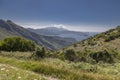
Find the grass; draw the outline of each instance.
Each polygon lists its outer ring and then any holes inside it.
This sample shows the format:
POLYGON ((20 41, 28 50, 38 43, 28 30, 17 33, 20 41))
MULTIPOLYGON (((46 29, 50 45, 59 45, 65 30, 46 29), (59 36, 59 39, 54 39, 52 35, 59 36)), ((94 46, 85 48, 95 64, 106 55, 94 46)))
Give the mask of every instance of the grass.
POLYGON ((45 80, 43 77, 39 75, 32 72, 20 69, 9 65, 4 64, 0 64, 0 80, 45 80))
POLYGON ((33 52, 7 52, 1 51, 0 54, 2 56, 7 57, 5 56, 9 57, 13 57, 19 59, 23 59, 25 60, 28 59, 26 60, 30 59, 31 55, 32 57, 33 52))
MULTIPOLYGON (((15 67, 20 68, 24 70, 27 70, 35 72, 39 74, 41 74, 57 78, 67 80, 114 80, 112 79, 116 80, 120 80, 120 73, 119 75, 120 68, 119 70, 120 63, 112 64, 92 64, 81 62, 77 63, 71 62, 71 63, 67 61, 62 61, 58 59, 48 58, 42 59, 39 61, 32 60, 28 59, 20 59, 17 57, 12 57, 11 59, 9 55, 9 57, 5 57, 5 55, 3 56, 4 55, 0 56, 0 63, 4 64, 8 64, 15 67), (17 58, 19 59, 16 59, 17 58)), ((26 54, 28 55, 27 52, 26 54)))

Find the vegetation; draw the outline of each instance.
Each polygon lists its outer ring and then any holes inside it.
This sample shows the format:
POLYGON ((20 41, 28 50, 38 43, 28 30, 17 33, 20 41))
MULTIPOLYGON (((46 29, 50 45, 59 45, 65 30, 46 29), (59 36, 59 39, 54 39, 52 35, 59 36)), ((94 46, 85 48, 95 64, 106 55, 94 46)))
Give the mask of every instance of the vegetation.
MULTIPOLYGON (((34 43, 28 40, 19 37, 7 38, 0 42, 0 49, 2 50, 0 51, 0 64, 5 64, 5 65, 13 66, 13 67, 16 67, 18 69, 22 69, 24 72, 26 69, 27 71, 33 72, 38 74, 41 74, 46 76, 51 76, 52 78, 55 78, 55 79, 62 79, 62 80, 120 80, 120 72, 119 66, 120 67, 120 64, 119 61, 120 61, 120 26, 118 26, 116 29, 112 29, 108 31, 100 34, 96 35, 88 39, 82 41, 61 50, 59 50, 54 52, 50 52, 45 49, 46 48, 36 47, 34 43), (24 52, 19 52, 19 51, 24 51, 24 52), (18 51, 18 52, 14 52, 14 51, 18 51), (29 51, 29 52, 25 52, 25 51, 29 51), (7 51, 7 52, 4 52, 4 51, 7 51), (10 51, 9 53, 8 51, 10 51)), ((37 79, 39 80, 38 76, 35 75, 37 79)), ((16 74, 17 77, 15 77, 15 79, 18 78, 18 75, 16 74)), ((2 71, 5 74, 7 75, 8 74, 2 71)), ((12 74, 8 78, 11 78, 12 74)), ((20 70, 20 74, 22 71, 20 70)), ((8 68, 5 66, 5 68, 8 68)), ((13 70, 13 73, 14 73, 14 70, 13 70)), ((27 78, 25 78, 26 80, 27 78)))
POLYGON ((67 50, 64 54, 65 58, 66 59, 72 61, 74 61, 76 56, 75 51, 72 49, 67 50))
POLYGON ((8 65, 16 67, 21 69, 35 72, 39 74, 47 75, 53 77, 66 80, 111 80, 113 79, 118 80, 120 79, 119 74, 119 66, 117 65, 120 65, 120 64, 113 64, 115 65, 105 64, 94 64, 94 65, 87 63, 81 63, 83 62, 76 63, 72 62, 72 63, 62 61, 58 59, 47 58, 40 61, 28 60, 20 60, 13 58, 4 57, 0 56, 0 63, 4 64, 8 64, 8 65))
POLYGON ((26 40, 20 37, 10 37, 6 38, 2 41, 0 43, 0 50, 7 51, 34 51, 35 49, 35 43, 29 40, 26 40))
POLYGON ((39 46, 37 49, 36 47, 35 53, 34 51, 32 58, 33 56, 36 57, 37 59, 41 58, 44 58, 46 55, 46 51, 44 47, 43 46, 40 50, 39 46))
POLYGON ((5 64, 0 64, 0 80, 46 80, 43 76, 39 74, 39 75, 35 73, 25 70, 20 69, 13 66, 12 66, 5 64))
POLYGON ((106 50, 102 51, 93 53, 90 54, 90 57, 96 61, 98 63, 100 61, 111 63, 113 62, 113 58, 112 55, 107 51, 106 50))
MULTIPOLYGON (((66 55, 65 56, 64 55, 65 59, 72 61, 79 61, 77 62, 81 61, 91 63, 97 63, 101 62, 106 63, 114 63, 119 61, 120 59, 120 45, 119 47, 120 43, 120 26, 117 26, 117 28, 109 30, 109 31, 104 32, 100 34, 98 34, 94 36, 82 41, 70 46, 58 51, 57 50, 58 54, 56 55, 60 54, 60 55, 62 54, 66 55)), ((55 56, 56 54, 56 53, 55 51, 55 56)))

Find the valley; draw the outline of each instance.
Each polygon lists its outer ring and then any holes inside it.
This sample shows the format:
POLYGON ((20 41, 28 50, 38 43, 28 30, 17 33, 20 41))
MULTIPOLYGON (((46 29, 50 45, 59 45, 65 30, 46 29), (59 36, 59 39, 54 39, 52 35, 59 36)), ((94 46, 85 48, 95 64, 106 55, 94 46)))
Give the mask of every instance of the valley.
POLYGON ((62 28, 52 27, 46 27, 48 28, 35 29, 29 28, 27 29, 38 34, 40 34, 48 36, 56 36, 66 38, 72 38, 76 40, 76 41, 80 41, 88 38, 95 35, 95 34, 99 34, 96 32, 82 32, 78 31, 80 32, 76 31, 72 31, 61 27, 62 28))
POLYGON ((120 0, 0 0, 0 80, 120 80, 120 0))
POLYGON ((7 37, 14 36, 20 36, 30 40, 34 41, 37 45, 46 47, 47 49, 54 50, 59 49, 72 44, 76 42, 76 40, 72 38, 66 38, 50 36, 40 35, 30 31, 24 28, 23 27, 16 24, 10 20, 8 20, 6 21, 1 19, 0 22, 0 39, 3 39, 7 37))

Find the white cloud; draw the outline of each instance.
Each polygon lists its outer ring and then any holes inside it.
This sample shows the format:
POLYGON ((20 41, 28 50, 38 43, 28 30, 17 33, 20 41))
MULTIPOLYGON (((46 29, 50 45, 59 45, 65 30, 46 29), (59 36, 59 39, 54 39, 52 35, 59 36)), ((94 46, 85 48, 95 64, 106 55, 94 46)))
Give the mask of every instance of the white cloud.
POLYGON ((100 26, 94 25, 80 25, 78 26, 73 27, 75 26, 69 26, 69 30, 79 31, 86 32, 103 32, 108 30, 114 27, 109 27, 101 25, 102 26, 98 25, 100 26))
POLYGON ((54 24, 53 27, 62 28, 66 28, 68 27, 62 24, 54 24))
POLYGON ((35 23, 20 23, 18 24, 26 28, 31 28, 38 29, 42 28, 51 27, 63 28, 74 31, 78 31, 89 32, 103 32, 110 29, 115 27, 115 24, 114 26, 112 25, 113 26, 109 25, 85 25, 87 24, 81 25, 74 25, 60 24, 54 24, 46 23, 48 24, 44 23, 39 23, 35 22, 37 23, 33 22, 35 23))

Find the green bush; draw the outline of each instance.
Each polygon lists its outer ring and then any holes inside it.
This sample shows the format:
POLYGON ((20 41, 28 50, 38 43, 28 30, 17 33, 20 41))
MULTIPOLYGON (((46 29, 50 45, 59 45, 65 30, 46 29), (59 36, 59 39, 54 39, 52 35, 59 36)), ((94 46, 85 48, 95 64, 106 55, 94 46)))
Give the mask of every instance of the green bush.
POLYGON ((23 39, 25 38, 17 37, 8 37, 10 38, 5 38, 4 40, 0 42, 0 50, 7 51, 34 51, 35 49, 35 43, 29 40, 23 39))
POLYGON ((108 42, 115 39, 120 37, 120 32, 116 32, 118 33, 112 33, 105 37, 105 42, 108 42))
POLYGON ((114 62, 112 55, 113 54, 111 54, 106 50, 102 51, 100 51, 93 53, 90 54, 90 57, 94 59, 97 63, 101 61, 110 63, 114 62))
POLYGON ((44 47, 41 49, 39 47, 37 48, 36 49, 34 53, 34 55, 38 58, 42 58, 46 56, 46 51, 44 47))
POLYGON ((72 49, 68 49, 70 50, 66 50, 66 52, 64 54, 65 59, 72 61, 74 61, 76 59, 76 55, 74 50, 72 49))

